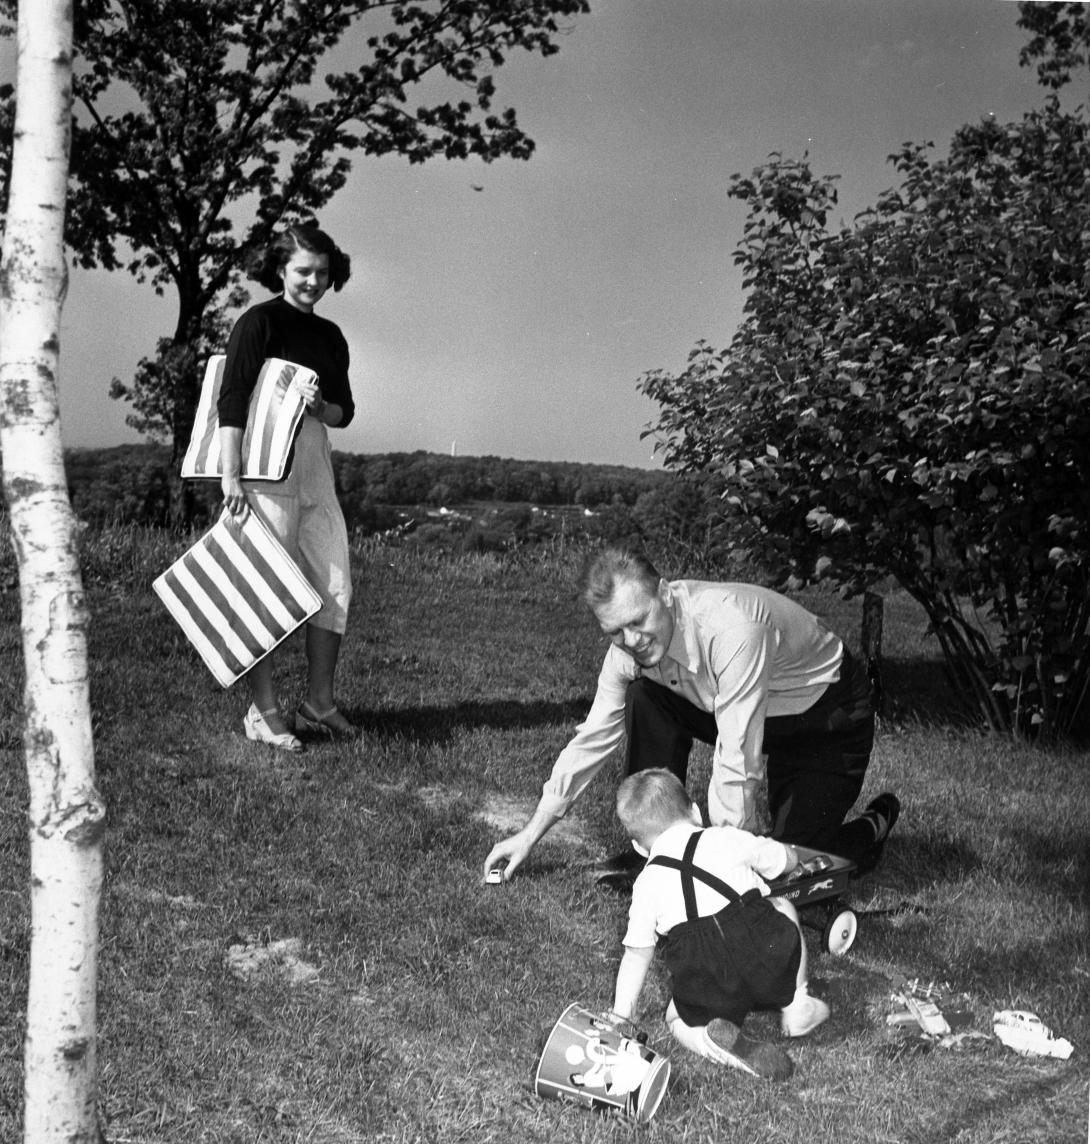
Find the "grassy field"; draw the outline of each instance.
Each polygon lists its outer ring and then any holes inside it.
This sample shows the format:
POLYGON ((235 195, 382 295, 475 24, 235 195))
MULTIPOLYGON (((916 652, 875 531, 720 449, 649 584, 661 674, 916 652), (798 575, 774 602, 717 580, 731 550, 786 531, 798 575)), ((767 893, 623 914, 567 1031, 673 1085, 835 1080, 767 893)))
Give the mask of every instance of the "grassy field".
MULTIPOLYGON (((85 565, 94 615, 92 681, 98 772, 110 814, 100 962, 101 1105, 112 1144, 605 1141, 974 1144, 1082 1141, 1087 1131, 1087 1051, 1090 1047, 1090 797, 1086 756, 1021 747, 959 727, 920 615, 895 593, 886 604, 886 682, 894 703, 881 731, 862 801, 887 788, 899 792, 905 809, 881 868, 851 887, 862 924, 853 949, 841 959, 824 954, 810 931, 813 988, 832 1004, 833 1018, 808 1041, 789 1045, 797 1073, 781 1086, 716 1069, 672 1046, 661 1019, 666 981, 656 965, 641 1020, 656 1048, 670 1056, 674 1075, 656 1118, 647 1126, 537 1098, 531 1082, 544 1040, 566 1003, 609 1004, 628 901, 595 889, 586 866, 622 841, 611 815, 615 764, 509 886, 483 886, 480 865, 494 840, 531 810, 554 757, 588 704, 604 644, 572 596, 575 551, 453 558, 366 543, 357 554, 358 593, 341 673, 341 703, 366 729, 359 744, 319 747, 292 761, 244 740, 242 688, 221 692, 150 591, 150 580, 178 551, 178 542, 121 529, 87 538, 85 565), (989 1033, 993 1009, 1030 1008, 1077 1047, 1070 1062, 1018 1057, 989 1036, 948 1049, 893 1036, 884 1023, 894 974, 944 980, 971 997, 977 1032, 989 1033)), ((0 1140, 18 1140, 29 925, 16 592, 0 597, 0 1140)), ((849 637, 857 636, 861 607, 822 593, 806 601, 849 637)), ((284 704, 296 703, 303 659, 294 643, 281 663, 284 704)), ((755 1028, 778 1038, 771 1015, 754 1016, 755 1028)), ((707 753, 694 759, 695 792, 706 773, 707 753)))

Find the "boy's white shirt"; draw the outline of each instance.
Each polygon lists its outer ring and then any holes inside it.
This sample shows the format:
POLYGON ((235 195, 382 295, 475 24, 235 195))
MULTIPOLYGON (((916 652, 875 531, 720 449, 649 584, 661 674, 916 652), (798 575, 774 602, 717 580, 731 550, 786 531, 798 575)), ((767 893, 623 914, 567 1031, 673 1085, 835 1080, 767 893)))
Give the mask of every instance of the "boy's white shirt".
MULTIPOLYGON (((765 897, 770 893, 767 881, 774 879, 784 872, 792 860, 789 850, 780 842, 728 826, 707 827, 697 845, 694 864, 723 881, 740 895, 755 888, 765 897)), ((672 927, 687 919, 679 872, 668 867, 647 864, 634 883, 627 928, 623 941, 626 948, 636 949, 655 945, 658 936, 667 934, 672 927)), ((662 855, 681 859, 690 834, 702 827, 683 821, 669 827, 659 835, 650 848, 650 856, 662 855)), ((716 913, 728 903, 720 893, 699 879, 695 879, 697 913, 702 917, 716 913)))

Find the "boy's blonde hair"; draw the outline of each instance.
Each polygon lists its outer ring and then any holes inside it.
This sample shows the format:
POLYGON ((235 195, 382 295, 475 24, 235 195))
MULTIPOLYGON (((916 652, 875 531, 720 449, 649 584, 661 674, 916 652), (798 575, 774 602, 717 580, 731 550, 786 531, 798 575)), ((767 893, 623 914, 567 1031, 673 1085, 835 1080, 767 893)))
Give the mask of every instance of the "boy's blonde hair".
POLYGON ((692 803, 684 786, 675 774, 664 768, 651 768, 631 774, 621 783, 617 793, 616 808, 618 817, 631 837, 642 835, 656 835, 679 821, 687 821, 691 818, 692 803))

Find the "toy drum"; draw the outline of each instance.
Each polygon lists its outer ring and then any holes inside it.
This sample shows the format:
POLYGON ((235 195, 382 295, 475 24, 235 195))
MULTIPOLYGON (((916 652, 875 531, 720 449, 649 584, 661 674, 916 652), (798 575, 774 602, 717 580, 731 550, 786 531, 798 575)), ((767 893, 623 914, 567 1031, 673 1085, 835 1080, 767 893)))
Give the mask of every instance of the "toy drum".
POLYGON ((535 1079, 535 1091, 539 1096, 566 1101, 605 1111, 620 1112, 641 1122, 651 1120, 665 1092, 670 1072, 669 1059, 657 1054, 634 1035, 629 1037, 623 1030, 632 1029, 629 1023, 594 1013, 576 1004, 570 1004, 559 1018, 545 1045, 535 1079))

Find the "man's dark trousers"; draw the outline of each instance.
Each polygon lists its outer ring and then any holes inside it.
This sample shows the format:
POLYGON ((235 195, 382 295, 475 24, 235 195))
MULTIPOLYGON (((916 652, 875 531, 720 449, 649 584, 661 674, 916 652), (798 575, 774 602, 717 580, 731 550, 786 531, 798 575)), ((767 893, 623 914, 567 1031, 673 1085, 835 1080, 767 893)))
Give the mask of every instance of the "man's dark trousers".
MULTIPOLYGON (((858 820, 845 824, 843 820, 859 796, 873 745, 875 721, 871 685, 864 669, 846 650, 839 680, 829 686, 814 706, 801 714, 765 718, 763 750, 767 757, 768 796, 773 838, 818 849, 863 862, 874 849, 874 831, 868 822, 858 820)), ((625 714, 627 774, 651 767, 666 767, 684 783, 694 738, 713 745, 718 734, 713 714, 701 710, 666 686, 641 677, 628 686, 625 714)))

